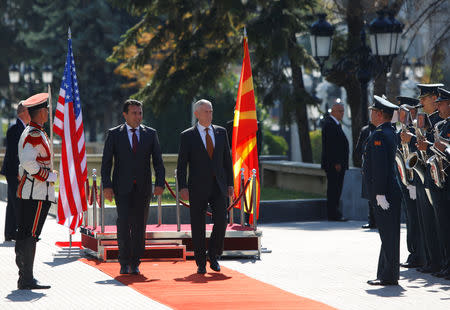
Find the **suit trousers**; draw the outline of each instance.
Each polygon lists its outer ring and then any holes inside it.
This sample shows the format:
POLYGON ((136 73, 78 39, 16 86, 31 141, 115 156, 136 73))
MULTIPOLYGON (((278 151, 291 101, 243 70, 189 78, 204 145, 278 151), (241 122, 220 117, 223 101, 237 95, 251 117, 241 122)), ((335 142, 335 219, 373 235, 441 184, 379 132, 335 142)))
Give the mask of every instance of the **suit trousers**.
POLYGON ((327 179, 327 215, 329 220, 338 219, 342 217, 342 213, 339 210, 339 202, 342 190, 345 173, 345 169, 338 172, 332 167, 326 171, 327 179))
POLYGON ((214 178, 211 182, 213 182, 211 193, 207 198, 198 198, 190 193, 190 214, 192 238, 194 250, 194 254, 197 266, 206 266, 206 218, 205 220, 208 203, 211 208, 212 212, 213 229, 209 240, 208 255, 210 258, 214 258, 222 254, 223 246, 227 223, 227 198, 223 195, 214 178))
POLYGON ((17 225, 18 229, 17 234, 17 240, 23 240, 33 236, 37 241, 40 235, 50 207, 51 202, 47 201, 35 200, 21 199, 17 199, 17 225))
POLYGON ((437 271, 441 269, 442 259, 442 254, 440 248, 440 241, 438 237, 437 229, 436 225, 437 221, 432 205, 430 203, 426 193, 424 185, 419 181, 416 184, 416 190, 417 194, 418 206, 419 223, 420 223, 425 253, 425 266, 432 269, 433 271, 437 271))
MULTIPOLYGON (((400 197, 396 197, 392 199, 386 197, 390 205, 389 210, 384 210, 379 206, 377 205, 376 200, 371 201, 375 205, 374 212, 381 241, 381 247, 379 257, 377 275, 377 279, 392 282, 398 281, 399 277, 400 241, 400 211, 401 204, 400 197)), ((397 196, 401 196, 399 192, 397 196)))
POLYGON ((119 261, 121 265, 130 265, 134 267, 139 266, 141 258, 145 249, 145 232, 149 209, 149 200, 148 195, 145 195, 137 190, 137 186, 134 185, 131 192, 123 195, 115 195, 116 202, 117 218, 116 224, 118 236, 119 254, 119 261))
POLYGON ((16 218, 17 216, 17 193, 18 181, 16 177, 7 176, 8 192, 8 200, 6 209, 5 226, 5 239, 9 238, 14 239, 16 238, 17 224, 16 218))
POLYGON ((402 206, 405 212, 406 217, 407 239, 407 246, 409 253, 410 253, 406 262, 410 264, 419 265, 423 265, 425 261, 425 256, 422 235, 418 216, 417 196, 415 200, 410 199, 409 191, 406 186, 402 183, 400 183, 402 194, 402 206))

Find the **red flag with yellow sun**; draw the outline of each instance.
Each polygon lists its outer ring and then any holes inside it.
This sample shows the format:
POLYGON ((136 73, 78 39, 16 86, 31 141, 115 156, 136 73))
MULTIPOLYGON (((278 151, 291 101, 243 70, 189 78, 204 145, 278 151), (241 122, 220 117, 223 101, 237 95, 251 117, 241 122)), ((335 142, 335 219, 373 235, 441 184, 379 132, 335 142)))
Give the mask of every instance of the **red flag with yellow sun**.
MULTIPOLYGON (((241 189, 241 180, 240 176, 241 168, 244 168, 244 172, 245 182, 250 177, 253 169, 256 169, 256 202, 253 202, 255 209, 256 219, 258 219, 259 212, 260 190, 257 144, 256 133, 257 135, 257 119, 250 58, 248 48, 247 37, 244 33, 244 40, 243 44, 244 50, 244 54, 239 85, 234 116, 232 144, 232 149, 235 195, 238 196, 241 189)), ((250 207, 252 188, 252 182, 246 192, 245 197, 248 207, 250 207)), ((250 213, 250 223, 253 223, 253 211, 244 209, 245 212, 250 213)), ((239 204, 239 208, 244 207, 239 204)))

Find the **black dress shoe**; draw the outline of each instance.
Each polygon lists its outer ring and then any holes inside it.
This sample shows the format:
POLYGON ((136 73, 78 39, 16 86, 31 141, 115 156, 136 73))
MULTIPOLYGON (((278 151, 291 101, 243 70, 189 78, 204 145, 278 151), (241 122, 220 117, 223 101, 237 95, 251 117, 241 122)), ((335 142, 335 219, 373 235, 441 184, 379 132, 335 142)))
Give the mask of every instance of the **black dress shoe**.
POLYGON ((25 284, 19 282, 18 285, 18 289, 21 290, 25 290, 42 289, 49 289, 52 287, 48 285, 41 285, 37 283, 37 280, 33 279, 33 280, 31 283, 25 284))
POLYGON ((130 269, 130 274, 137 275, 141 272, 140 271, 138 267, 139 266, 131 266, 130 269))
POLYGON ((120 272, 120 274, 130 274, 130 270, 128 265, 121 265, 120 272))
POLYGON ((418 268, 423 266, 423 264, 411 262, 407 262, 405 263, 401 263, 400 266, 404 268, 418 268))
POLYGON ((206 267, 204 266, 199 266, 197 270, 197 274, 206 274, 206 267))
POLYGON ((370 285, 379 286, 385 286, 398 285, 398 281, 386 281, 377 279, 375 280, 370 280, 366 282, 370 285))
POLYGON ((422 273, 432 273, 439 272, 440 270, 440 268, 433 267, 429 266, 424 266, 420 268, 415 269, 418 271, 422 273))
POLYGON ((221 268, 220 270, 220 266, 216 259, 212 259, 214 260, 210 260, 210 267, 213 271, 220 272, 221 268))

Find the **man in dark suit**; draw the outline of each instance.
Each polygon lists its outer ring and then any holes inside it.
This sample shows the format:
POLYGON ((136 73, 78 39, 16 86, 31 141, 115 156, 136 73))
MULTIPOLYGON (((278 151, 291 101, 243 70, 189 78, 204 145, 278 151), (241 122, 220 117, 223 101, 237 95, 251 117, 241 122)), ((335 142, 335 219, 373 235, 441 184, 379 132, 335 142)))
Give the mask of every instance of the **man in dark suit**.
MULTIPOLYGON (((376 128, 371 122, 367 125, 362 127, 360 134, 358 138, 357 144, 355 148, 354 154, 354 158, 358 158, 358 160, 362 159, 363 151, 366 145, 367 141, 368 138, 375 129, 376 128)), ((368 204, 368 223, 363 225, 362 224, 362 228, 369 229, 376 228, 376 225, 374 213, 374 207, 369 199, 368 204)))
POLYGON ((30 121, 30 116, 26 107, 20 102, 17 108, 17 118, 16 123, 9 128, 7 132, 7 136, 6 153, 4 159, 3 165, 1 170, 1 174, 6 176, 8 187, 8 198, 5 223, 5 241, 11 241, 16 239, 16 231, 17 227, 16 218, 16 195, 18 184, 18 169, 19 165, 18 150, 18 142, 23 131, 30 121))
POLYGON ((348 168, 349 145, 340 123, 342 120, 344 113, 344 105, 337 103, 332 106, 332 110, 329 116, 324 121, 322 132, 322 154, 321 167, 325 170, 327 177, 327 212, 328 220, 333 221, 346 221, 339 210, 339 202, 342 190, 345 172, 348 168))
POLYGON ((211 124, 213 111, 212 105, 209 101, 202 99, 195 103, 194 107, 195 115, 198 120, 197 124, 181 133, 177 169, 177 177, 179 184, 181 199, 190 201, 190 213, 192 238, 196 263, 198 267, 197 273, 206 274, 206 259, 205 215, 209 203, 212 210, 214 226, 209 241, 208 257, 211 269, 218 272, 220 268, 217 258, 222 253, 227 221, 227 197, 233 196, 233 181, 232 162, 227 132, 223 127, 211 124), (188 183, 186 182, 188 165, 189 169, 188 183))
POLYGON ((369 280, 367 283, 371 285, 398 285, 399 274, 400 238, 400 222, 401 192, 397 177, 395 157, 397 146, 397 139, 395 130, 391 123, 394 110, 399 109, 397 106, 378 96, 374 96, 374 105, 370 107, 371 111, 371 121, 376 127, 376 129, 369 138, 366 145, 364 153, 363 168, 364 198, 370 199, 375 206, 374 213, 381 241, 381 248, 379 258, 377 276, 377 280, 369 280))
POLYGON ((162 195, 164 187, 165 173, 157 132, 152 128, 142 125, 142 103, 136 100, 128 99, 123 106, 123 115, 126 122, 108 131, 104 147, 101 170, 102 181, 104 189, 104 197, 111 201, 115 196, 117 213, 117 227, 119 251, 120 274, 139 274, 140 259, 145 249, 145 229, 147 221, 149 203, 152 192, 152 174, 149 160, 152 159, 155 176, 155 186, 154 195, 162 195), (111 182, 111 171, 113 159, 115 163, 111 182))

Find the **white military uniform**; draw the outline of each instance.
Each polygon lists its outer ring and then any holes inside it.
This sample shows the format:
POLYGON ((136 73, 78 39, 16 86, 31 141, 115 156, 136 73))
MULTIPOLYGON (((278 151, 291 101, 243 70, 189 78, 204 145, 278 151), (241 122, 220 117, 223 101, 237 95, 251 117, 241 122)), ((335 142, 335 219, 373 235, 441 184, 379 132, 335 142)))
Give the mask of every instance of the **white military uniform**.
POLYGON ((21 199, 29 199, 55 202, 55 193, 53 183, 57 178, 57 174, 51 171, 51 161, 50 142, 47 135, 41 126, 31 121, 30 125, 25 128, 20 138, 18 146, 18 154, 20 163, 19 170, 20 181, 18 186, 17 197, 21 199))

